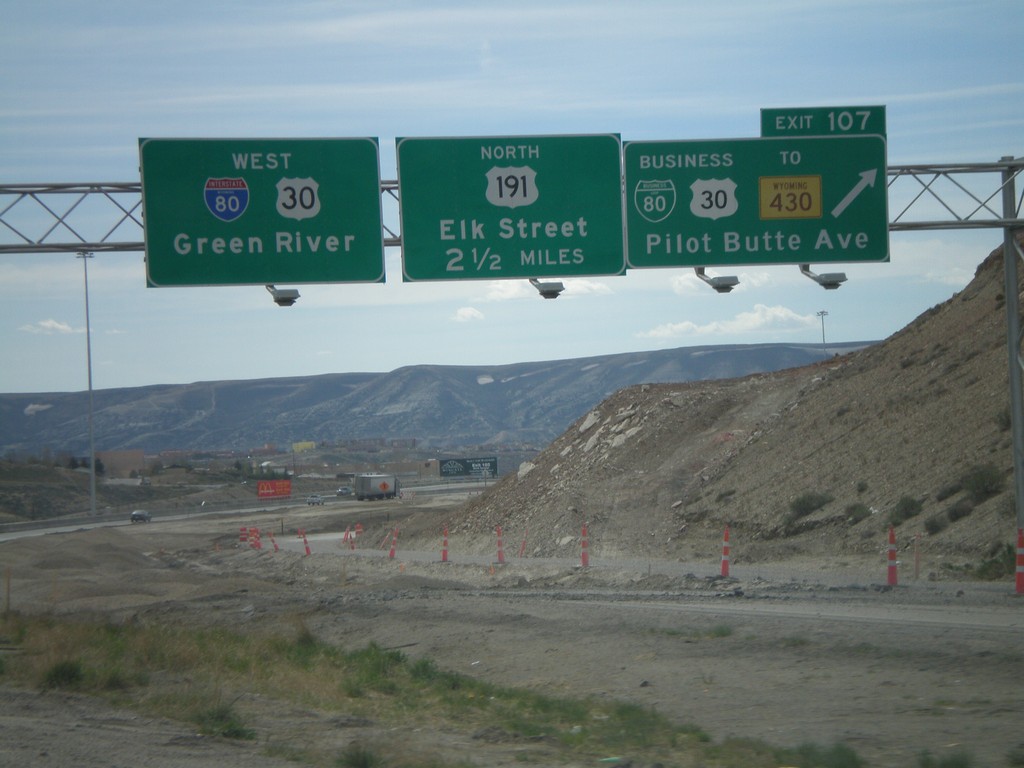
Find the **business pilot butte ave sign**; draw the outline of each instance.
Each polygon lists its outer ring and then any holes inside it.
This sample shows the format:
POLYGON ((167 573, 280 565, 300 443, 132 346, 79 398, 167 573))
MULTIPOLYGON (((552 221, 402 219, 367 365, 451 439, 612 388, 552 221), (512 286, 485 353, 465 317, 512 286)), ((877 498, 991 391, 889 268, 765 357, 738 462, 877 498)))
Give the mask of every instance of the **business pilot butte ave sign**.
POLYGON ((632 267, 661 267, 887 261, 889 253, 885 138, 877 135, 857 135, 693 141, 626 142, 624 150, 628 266, 632 267))

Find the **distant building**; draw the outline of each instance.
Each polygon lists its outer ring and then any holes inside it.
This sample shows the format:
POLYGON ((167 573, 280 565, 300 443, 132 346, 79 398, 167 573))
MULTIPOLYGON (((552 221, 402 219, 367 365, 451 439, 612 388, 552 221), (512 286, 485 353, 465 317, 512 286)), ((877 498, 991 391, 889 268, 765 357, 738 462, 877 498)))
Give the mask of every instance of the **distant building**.
POLYGON ((96 456, 98 461, 102 463, 105 476, 109 478, 124 478, 131 477, 133 473, 138 474, 144 473, 146 465, 144 452, 141 448, 137 450, 115 451, 97 451, 96 456))

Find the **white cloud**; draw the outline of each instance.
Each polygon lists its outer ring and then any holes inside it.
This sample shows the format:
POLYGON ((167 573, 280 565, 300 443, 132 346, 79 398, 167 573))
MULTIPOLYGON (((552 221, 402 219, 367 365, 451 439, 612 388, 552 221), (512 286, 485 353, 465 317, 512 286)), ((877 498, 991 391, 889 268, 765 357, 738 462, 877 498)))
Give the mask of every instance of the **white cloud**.
MULTIPOLYGON (((489 301, 503 301, 523 299, 532 299, 537 297, 536 289, 526 280, 502 280, 489 283, 485 298, 489 301)), ((581 278, 559 280, 564 284, 565 290, 563 296, 575 296, 608 295, 614 293, 613 289, 605 281, 581 278)))
POLYGON ((672 293, 681 296, 691 296, 700 292, 701 283, 692 272, 690 273, 682 273, 672 274, 669 278, 669 286, 672 293))
POLYGON ((527 298, 537 295, 535 289, 525 280, 503 280, 501 281, 494 281, 488 284, 485 296, 486 300, 491 301, 503 301, 527 298))
POLYGON ((59 334, 84 333, 84 328, 75 329, 66 323, 52 319, 48 319, 33 323, 20 326, 19 330, 32 333, 48 335, 59 334))
POLYGON ((965 99, 984 96, 1005 97, 1009 98, 1024 91, 1024 84, 1008 82, 1006 83, 985 83, 980 85, 961 88, 951 88, 942 90, 908 93, 898 93, 882 95, 880 100, 888 105, 921 102, 961 102, 965 99))
POLYGON ((816 321, 813 316, 801 315, 786 307, 780 306, 769 306, 758 304, 750 312, 743 312, 728 320, 717 320, 702 325, 689 321, 662 324, 652 329, 636 334, 640 338, 671 339, 696 336, 741 335, 769 330, 801 329, 814 325, 816 321))
MULTIPOLYGON (((751 289, 759 289, 773 286, 778 284, 781 273, 778 269, 774 272, 763 271, 740 271, 735 267, 724 266, 713 268, 707 273, 708 277, 715 277, 734 274, 740 279, 733 293, 742 293, 751 289)), ((698 295, 702 296, 709 295, 710 287, 706 285, 691 270, 674 274, 669 279, 669 285, 672 292, 677 295, 688 297, 698 295)), ((795 268, 791 268, 794 275, 797 274, 795 268)))
POLYGON ((938 284, 959 290, 973 278, 976 268, 990 250, 1001 244, 1001 233, 988 232, 984 230, 945 233, 941 238, 914 232, 895 233, 890 239, 891 262, 879 264, 850 264, 843 267, 851 281, 861 279, 876 279, 888 281, 905 281, 909 285, 938 284))
POLYGON ((474 307, 462 307, 457 309, 452 319, 457 322, 469 322, 483 320, 485 315, 474 307))
POLYGON ((605 282, 587 279, 574 279, 563 281, 565 286, 565 296, 608 295, 614 292, 612 288, 605 282))
POLYGON ((789 271, 777 270, 773 272, 763 271, 742 271, 739 273, 740 283, 736 290, 741 291, 746 289, 770 287, 779 283, 779 276, 784 274, 795 279, 807 279, 800 275, 795 267, 789 267, 789 271))

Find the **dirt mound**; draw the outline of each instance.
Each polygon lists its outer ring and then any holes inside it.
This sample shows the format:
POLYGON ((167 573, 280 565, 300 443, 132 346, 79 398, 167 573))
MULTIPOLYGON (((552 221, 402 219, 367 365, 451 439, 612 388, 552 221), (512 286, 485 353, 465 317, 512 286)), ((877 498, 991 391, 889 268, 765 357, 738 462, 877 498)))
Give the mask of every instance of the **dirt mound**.
POLYGON ((911 325, 876 346, 814 366, 732 380, 672 385, 640 385, 617 392, 574 424, 543 452, 451 518, 451 536, 480 542, 482 533, 500 526, 532 555, 564 555, 579 548, 583 523, 587 523, 591 545, 609 556, 703 557, 716 551, 726 524, 743 544, 733 554, 752 560, 810 552, 870 552, 884 550, 886 529, 894 522, 903 547, 920 535, 920 546, 955 563, 988 557, 1013 540, 1014 510, 1001 248, 979 265, 975 278, 963 291, 921 315, 911 325))

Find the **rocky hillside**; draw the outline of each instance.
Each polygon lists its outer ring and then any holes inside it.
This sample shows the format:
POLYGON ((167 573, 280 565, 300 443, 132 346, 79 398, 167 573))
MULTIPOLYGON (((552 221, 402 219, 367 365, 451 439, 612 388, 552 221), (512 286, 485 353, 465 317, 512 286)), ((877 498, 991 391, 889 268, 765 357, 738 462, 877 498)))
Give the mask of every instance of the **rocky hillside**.
POLYGON ((892 521, 904 546, 920 533, 922 546, 950 557, 984 558, 1005 550, 1015 531, 1001 248, 983 262, 967 288, 882 343, 818 365, 724 381, 633 386, 617 393, 579 419, 546 450, 477 499, 450 522, 453 534, 486 541, 481 534, 500 524, 515 538, 528 530, 530 552, 565 555, 578 550, 582 523, 588 522, 591 550, 613 556, 714 557, 727 524, 748 562, 786 552, 877 552, 892 521))

